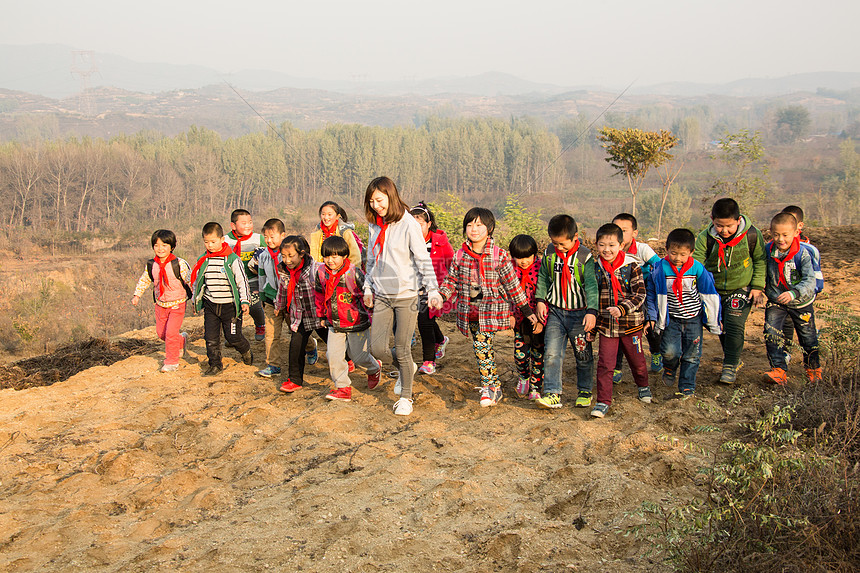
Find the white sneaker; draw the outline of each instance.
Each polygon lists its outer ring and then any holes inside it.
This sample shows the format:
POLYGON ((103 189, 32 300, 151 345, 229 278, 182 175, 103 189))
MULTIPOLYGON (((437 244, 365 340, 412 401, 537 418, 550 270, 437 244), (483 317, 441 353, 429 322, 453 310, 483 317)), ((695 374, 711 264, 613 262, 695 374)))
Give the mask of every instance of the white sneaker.
POLYGON ((179 366, 178 364, 172 364, 170 365, 163 365, 160 371, 164 373, 173 372, 177 370, 178 370, 179 366))
POLYGON ((413 412, 412 399, 400 398, 395 403, 393 407, 395 415, 405 416, 409 415, 413 412))
MULTIPOLYGON (((401 395, 402 391, 402 384, 401 377, 398 372, 398 374, 394 388, 395 395, 401 395)), ((413 362, 413 375, 415 374, 418 368, 417 364, 413 362)))

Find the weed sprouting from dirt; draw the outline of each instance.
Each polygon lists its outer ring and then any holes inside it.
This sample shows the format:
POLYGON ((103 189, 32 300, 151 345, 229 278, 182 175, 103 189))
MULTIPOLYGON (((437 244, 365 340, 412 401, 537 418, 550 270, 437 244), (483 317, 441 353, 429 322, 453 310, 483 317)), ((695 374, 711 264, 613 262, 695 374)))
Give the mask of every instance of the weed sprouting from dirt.
POLYGON ((104 339, 91 338, 85 341, 69 344, 61 347, 55 352, 18 361, 0 369, 0 389, 12 388, 18 390, 39 386, 47 386, 67 379, 77 373, 94 366, 109 365, 135 354, 145 354, 158 350, 161 346, 161 342, 123 338, 111 341, 104 339))

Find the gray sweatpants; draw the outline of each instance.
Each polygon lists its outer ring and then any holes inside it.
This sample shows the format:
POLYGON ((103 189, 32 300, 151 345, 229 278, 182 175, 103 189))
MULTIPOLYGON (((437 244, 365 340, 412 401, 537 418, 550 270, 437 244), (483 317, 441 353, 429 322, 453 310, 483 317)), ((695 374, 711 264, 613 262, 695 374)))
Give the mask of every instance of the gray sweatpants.
POLYGON ((326 355, 329 363, 330 373, 336 388, 350 387, 351 383, 348 373, 348 365, 346 359, 347 347, 349 350, 349 355, 355 364, 366 369, 369 374, 375 374, 379 369, 378 363, 368 351, 368 330, 357 332, 338 332, 329 327, 328 332, 326 355))
POLYGON ((411 340, 417 324, 418 308, 418 296, 393 299, 378 295, 374 297, 373 315, 370 333, 370 353, 374 356, 383 359, 390 354, 389 349, 389 340, 396 315, 396 328, 394 332, 394 366, 398 369, 401 379, 402 388, 401 397, 411 399, 413 379, 415 367, 411 352, 411 340))

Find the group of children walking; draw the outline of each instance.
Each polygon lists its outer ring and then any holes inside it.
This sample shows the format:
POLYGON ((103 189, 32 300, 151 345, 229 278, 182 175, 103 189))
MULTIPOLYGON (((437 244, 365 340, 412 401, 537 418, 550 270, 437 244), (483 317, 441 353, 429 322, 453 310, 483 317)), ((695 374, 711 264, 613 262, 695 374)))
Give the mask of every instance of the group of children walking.
POLYGON ((133 304, 152 283, 158 333, 167 346, 162 372, 175 371, 188 339, 180 330, 187 300, 203 315, 208 367, 203 374, 210 377, 221 372, 221 333, 247 364, 254 363, 249 341, 242 334, 242 316, 254 316, 256 337, 265 340, 266 365, 257 375, 270 378, 281 373, 281 334, 290 332, 287 376, 279 390, 290 394, 303 386, 304 364, 316 362, 315 334, 325 343, 333 388, 325 397, 330 400, 352 400, 350 374, 357 366, 365 369, 370 391, 380 385, 383 361, 390 358, 396 369, 394 414, 407 416, 413 411, 412 390, 415 373, 432 375, 449 342, 435 321, 444 312, 455 312, 457 329, 472 340, 480 378, 480 406, 494 406, 504 398, 495 358, 495 334, 513 328, 517 395, 549 410, 562 407, 562 366, 569 341, 576 362, 577 407, 591 408, 591 417, 604 418, 612 403, 613 385, 622 381, 621 360, 626 357, 641 403, 653 400, 647 372, 662 372, 663 383, 677 387, 676 398, 686 399, 694 395, 704 328, 719 336, 724 353, 719 382, 733 384, 741 364, 746 319, 753 305, 765 305, 765 338, 771 370, 765 373, 766 380, 785 385, 792 331, 797 332, 809 381, 821 380, 813 302, 823 283, 818 252, 803 235, 803 211, 791 205, 771 220, 772 241, 767 243, 732 198, 720 199, 713 205, 710 225, 697 236, 682 227, 668 233, 664 258, 638 239, 637 220, 624 212, 596 231, 594 252, 581 241, 576 219, 564 213, 551 218, 547 227, 549 244, 541 255, 534 236, 516 235, 505 250, 494 240, 495 218, 490 210, 476 206, 465 214, 462 230, 465 240, 456 252, 424 202, 409 209, 391 178, 377 177, 367 186, 363 209, 370 228, 367 248, 338 204, 328 200, 319 208, 320 225, 310 236, 288 235, 281 219, 268 219, 257 235, 248 211, 234 210, 228 237, 217 222, 206 223, 202 234, 206 252, 193 267, 173 254, 177 239, 171 231, 159 230, 151 236, 154 253, 136 287, 133 304), (422 361, 420 367, 411 358, 416 326, 421 337, 422 361), (595 402, 593 343, 598 343, 595 402), (645 359, 643 337, 650 348, 650 365, 645 359))

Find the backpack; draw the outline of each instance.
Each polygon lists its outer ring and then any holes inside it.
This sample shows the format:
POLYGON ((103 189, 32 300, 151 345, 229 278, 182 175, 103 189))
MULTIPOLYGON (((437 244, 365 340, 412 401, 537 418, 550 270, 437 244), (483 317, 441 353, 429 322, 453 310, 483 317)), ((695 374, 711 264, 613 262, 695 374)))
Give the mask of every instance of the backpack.
MULTIPOLYGON (((747 232, 746 236, 749 256, 752 257, 758 239, 761 235, 760 231, 754 227, 750 227, 754 231, 753 233, 747 232)), ((710 233, 706 233, 706 252, 704 260, 708 260, 716 244, 716 240, 710 233)))
MULTIPOLYGON (((181 278, 181 272, 178 258, 174 258, 171 262, 174 274, 174 276, 178 278, 182 284, 185 290, 188 299, 193 298, 192 290, 188 284, 181 278)), ((149 278, 154 283, 153 267, 155 262, 154 259, 148 259, 146 268, 149 278)), ((156 300, 155 288, 153 288, 153 302, 157 301, 156 300)))
POLYGON ((809 251, 816 280, 815 293, 818 294, 823 290, 824 284, 824 279, 821 267, 820 254, 816 248, 808 242, 804 242, 800 242, 801 247, 805 247, 809 251))

